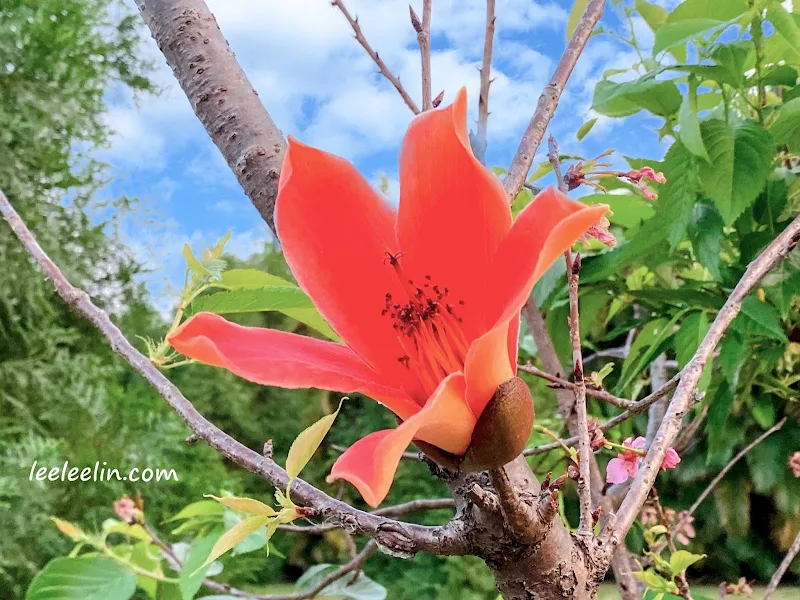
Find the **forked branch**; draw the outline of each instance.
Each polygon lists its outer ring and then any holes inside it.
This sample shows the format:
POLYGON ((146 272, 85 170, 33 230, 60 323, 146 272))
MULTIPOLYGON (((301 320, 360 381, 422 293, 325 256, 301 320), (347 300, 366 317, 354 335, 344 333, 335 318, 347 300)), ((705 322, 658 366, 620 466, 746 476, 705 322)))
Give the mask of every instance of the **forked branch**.
POLYGON ((696 400, 696 389, 704 368, 727 328, 740 311, 742 303, 766 274, 779 264, 797 245, 800 234, 800 216, 797 216, 751 263, 719 312, 693 357, 682 372, 681 378, 663 420, 632 484, 620 507, 615 519, 610 519, 602 535, 606 551, 611 553, 625 536, 636 518, 654 482, 666 452, 680 431, 683 418, 696 400))
MULTIPOLYGON (((0 212, 26 250, 54 284, 55 291, 71 309, 91 323, 109 343, 114 351, 142 376, 196 434, 213 448, 242 467, 259 476, 277 489, 285 491, 289 480, 286 471, 270 458, 248 448, 218 428, 202 416, 176 386, 159 371, 150 360, 133 346, 111 320, 108 314, 93 303, 87 293, 73 286, 40 246, 4 194, 0 190, 0 212)), ((412 554, 419 551, 450 555, 469 553, 469 544, 462 532, 461 522, 454 521, 444 527, 428 527, 405 523, 358 510, 328 495, 302 480, 296 480, 292 485, 292 498, 299 504, 313 509, 314 516, 355 533, 360 533, 374 539, 385 548, 401 553, 412 554)))

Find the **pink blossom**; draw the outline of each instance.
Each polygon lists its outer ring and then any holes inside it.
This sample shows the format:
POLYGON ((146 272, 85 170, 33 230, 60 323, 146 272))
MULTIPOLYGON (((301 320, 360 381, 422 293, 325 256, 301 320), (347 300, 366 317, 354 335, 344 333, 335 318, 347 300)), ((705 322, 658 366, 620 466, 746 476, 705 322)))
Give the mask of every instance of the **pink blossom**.
POLYGON ((628 438, 622 443, 625 450, 609 462, 607 468, 607 482, 617 484, 625 482, 630 477, 634 477, 638 470, 639 463, 642 459, 642 456, 633 450, 642 450, 646 445, 646 438, 639 436, 635 440, 628 438))
POLYGON ((638 186, 640 190, 645 197, 649 199, 658 199, 658 194, 650 190, 644 182, 645 181, 639 181, 638 186))
POLYGON ((677 514, 677 518, 673 517, 673 521, 677 524, 684 524, 680 527, 676 527, 674 534, 675 539, 683 545, 687 545, 690 543, 690 539, 695 537, 696 532, 692 524, 695 518, 689 515, 688 511, 682 511, 677 514))
POLYGON ((790 458, 789 461, 789 465, 792 470, 794 477, 800 477, 800 451, 796 451, 790 458))
POLYGON ((130 497, 125 496, 114 502, 114 510, 117 516, 121 519, 130 524, 136 523, 140 512, 136 507, 135 503, 130 497))
POLYGON ((651 179, 657 182, 662 184, 666 183, 666 179, 663 173, 661 172, 656 173, 651 167, 647 166, 640 168, 639 172, 641 179, 651 179))
MULTIPOLYGON (((635 439, 627 438, 623 443, 624 451, 610 461, 607 467, 607 482, 616 484, 625 482, 630 477, 634 477, 638 471, 639 464, 644 457, 635 450, 644 450, 646 446, 646 439, 640 436, 635 439)), ((666 453, 661 466, 662 469, 670 469, 675 468, 681 459, 677 452, 673 448, 669 448, 666 453)))
POLYGON ((616 238, 609 232, 610 222, 606 217, 601 217, 599 221, 590 227, 586 234, 580 240, 588 244, 589 238, 595 238, 603 244, 609 247, 614 247, 617 242, 616 238))
POLYGON ((674 448, 669 447, 662 462, 662 469, 672 469, 676 467, 678 463, 680 463, 681 459, 677 452, 674 448))

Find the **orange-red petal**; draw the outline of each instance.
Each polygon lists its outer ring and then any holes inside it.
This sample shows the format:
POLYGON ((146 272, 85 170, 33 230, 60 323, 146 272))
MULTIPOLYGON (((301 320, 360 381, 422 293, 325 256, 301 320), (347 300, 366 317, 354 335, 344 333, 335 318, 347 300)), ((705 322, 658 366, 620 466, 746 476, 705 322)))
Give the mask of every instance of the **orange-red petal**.
POLYGON ((470 442, 475 421, 464 402, 465 380, 461 373, 453 373, 443 380, 424 408, 394 429, 375 432, 359 440, 344 452, 336 461, 327 480, 331 482, 342 478, 355 486, 369 506, 376 507, 381 503, 388 493, 403 452, 415 437, 436 445, 453 454, 464 454, 470 442))
POLYGON ((495 323, 501 323, 518 313, 529 296, 534 285, 541 275, 595 223, 608 211, 608 206, 603 204, 588 206, 572 200, 551 186, 541 193, 519 214, 510 231, 497 250, 492 265, 489 301, 491 305, 489 314, 495 323))
POLYGON ((249 381, 288 388, 317 388, 347 393, 361 392, 382 403, 400 417, 406 420, 419 410, 419 406, 403 392, 384 383, 376 372, 367 365, 351 350, 343 345, 271 329, 239 326, 211 313, 199 313, 169 334, 167 340, 179 352, 202 363, 225 368, 249 381))
POLYGON ((399 387, 407 375, 405 367, 396 360, 405 354, 398 342, 390 318, 381 315, 387 292, 399 296, 401 290, 393 269, 387 264, 386 253, 397 253, 395 229, 396 215, 382 196, 372 188, 351 163, 334 155, 310 147, 290 138, 281 176, 275 218, 278 235, 287 261, 300 286, 307 292, 320 312, 332 327, 357 354, 394 386, 399 387))
POLYGON ((474 341, 467 354, 465 365, 466 391, 467 402, 476 419, 480 416, 499 385, 513 377, 516 372, 516 351, 512 362, 509 349, 509 329, 517 329, 511 324, 518 323, 518 319, 514 318, 498 325, 474 341))
POLYGON ((487 329, 482 313, 482 299, 486 291, 492 257, 511 225, 510 208, 500 181, 473 156, 466 127, 467 105, 466 91, 462 88, 453 104, 443 109, 428 111, 413 120, 402 143, 399 168, 400 186, 400 202, 398 214, 398 238, 403 254, 401 261, 408 265, 413 277, 431 276, 433 282, 450 290, 454 300, 464 300, 464 306, 458 306, 459 316, 463 318, 465 331, 470 340, 487 329))

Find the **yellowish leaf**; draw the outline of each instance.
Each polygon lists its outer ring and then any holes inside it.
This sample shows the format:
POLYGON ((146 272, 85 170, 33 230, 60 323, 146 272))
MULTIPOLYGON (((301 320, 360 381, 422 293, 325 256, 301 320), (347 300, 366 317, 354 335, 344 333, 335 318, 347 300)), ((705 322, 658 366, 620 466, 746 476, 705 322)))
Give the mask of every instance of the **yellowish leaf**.
POLYGON ((275 516, 277 513, 273 508, 255 499, 244 497, 218 497, 208 494, 203 497, 211 498, 232 509, 248 514, 264 516, 275 516))
POLYGON ((71 523, 54 517, 53 520, 56 526, 60 532, 67 536, 76 541, 82 538, 83 536, 82 532, 74 525, 71 523))
POLYGON ((568 19, 566 33, 567 40, 569 40, 576 28, 588 4, 589 0, 574 0, 574 3, 568 19))
POLYGON ((293 443, 289 451, 286 462, 286 470, 290 480, 295 479, 300 473, 309 461, 318 448, 330 429, 340 410, 342 404, 341 401, 338 409, 333 413, 322 418, 299 434, 293 443))
POLYGON ((255 516, 246 519, 238 523, 219 538, 212 549, 210 554, 200 569, 210 564, 260 528, 267 524, 271 519, 265 516, 255 516))

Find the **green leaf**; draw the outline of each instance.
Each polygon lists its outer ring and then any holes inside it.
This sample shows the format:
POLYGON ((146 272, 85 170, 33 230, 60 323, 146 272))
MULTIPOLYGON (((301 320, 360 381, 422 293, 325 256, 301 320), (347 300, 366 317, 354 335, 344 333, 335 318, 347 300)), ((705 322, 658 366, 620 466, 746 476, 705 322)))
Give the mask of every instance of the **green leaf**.
POLYGON ((192 600, 202 584, 202 581, 206 575, 211 565, 212 560, 207 561, 213 547, 220 537, 218 534, 196 540, 190 546, 187 556, 182 565, 179 577, 179 586, 182 600, 192 600))
POLYGON ((777 117, 768 130, 772 135, 775 145, 779 147, 786 146, 790 152, 796 152, 800 151, 800 98, 795 98, 780 107, 777 113, 777 117))
POLYGON ((694 554, 685 550, 676 550, 670 557, 670 569, 673 575, 675 575, 683 572, 690 566, 707 556, 704 554, 694 554))
POLYGON ((182 252, 183 256, 191 270, 198 275, 203 275, 208 276, 212 274, 195 256, 189 244, 185 244, 182 252))
POLYGON ((709 2, 706 0, 686 0, 677 6, 670 14, 667 21, 671 23, 682 21, 701 18, 708 18, 723 21, 731 20, 743 14, 748 9, 748 0, 723 0, 716 2, 709 2))
POLYGON ((780 317, 774 306, 761 302, 757 297, 750 295, 743 301, 740 313, 731 325, 735 330, 741 333, 750 333, 763 336, 783 342, 787 342, 787 337, 780 322, 780 317))
POLYGON ((209 494, 204 496, 212 498, 218 502, 234 510, 248 514, 264 516, 275 516, 277 513, 272 507, 252 498, 242 497, 217 497, 209 494))
POLYGON ((655 590, 664 590, 669 588, 669 582, 652 570, 633 572, 633 574, 637 579, 643 583, 649 588, 655 590))
POLYGON ((587 135, 596 123, 598 119, 595 117, 585 122, 578 130, 576 134, 576 138, 580 141, 587 135))
POLYGON ((763 395, 757 395, 752 398, 752 414, 755 421, 764 429, 768 429, 774 425, 777 420, 776 407, 771 397, 763 395))
POLYGON ((668 322, 665 318, 656 319, 649 322, 642 328, 631 345, 628 356, 624 360, 619 382, 616 388, 620 391, 625 390, 633 380, 651 361, 659 353, 661 345, 672 333, 673 326, 677 322, 678 316, 668 322))
POLYGON ((705 427, 709 440, 709 451, 708 462, 722 454, 728 446, 725 436, 725 426, 732 409, 734 401, 734 388, 723 382, 717 389, 710 401, 706 427, 705 427))
POLYGON ((227 552, 258 529, 264 526, 270 521, 270 517, 260 516, 255 516, 243 520, 227 531, 217 540, 201 568, 206 566, 227 552))
POLYGON ((204 500, 195 502, 188 505, 167 521, 173 521, 191 518, 201 516, 222 516, 224 512, 224 507, 213 501, 204 500))
POLYGON ((698 118, 697 99, 697 94, 698 80, 694 75, 690 75, 688 80, 689 84, 689 89, 687 94, 683 98, 679 113, 680 138, 686 148, 693 154, 707 161, 711 161, 704 145, 700 130, 700 123, 698 118))
POLYGON ((661 27, 656 33, 653 49, 653 55, 690 41, 704 33, 710 33, 727 25, 727 23, 712 19, 695 19, 673 23, 668 23, 661 27))
POLYGON ((736 332, 729 330, 723 338, 720 347, 719 361, 723 374, 731 386, 732 390, 736 388, 738 381, 738 375, 743 363, 749 355, 747 345, 741 337, 736 332))
POLYGON ((688 229, 689 237, 692 243, 697 258, 702 265, 706 267, 715 279, 719 279, 721 276, 719 267, 721 258, 720 253, 721 244, 724 237, 724 224, 722 218, 714 205, 702 200, 694 205, 693 213, 688 229))
POLYGON ((217 314, 223 314, 274 311, 278 311, 317 330, 331 339, 338 340, 336 334, 324 320, 316 309, 308 296, 298 286, 290 285, 270 286, 255 288, 245 286, 238 289, 202 296, 193 302, 191 306, 191 313, 204 312, 211 312, 217 314))
MULTIPOLYGON (((667 181, 660 192, 657 207, 657 216, 653 219, 660 219, 656 224, 666 229, 666 238, 669 242, 671 250, 675 248, 683 238, 693 215, 693 206, 696 200, 698 185, 698 172, 697 163, 694 158, 683 144, 676 142, 667 153, 665 160, 665 174, 667 181)), ((641 233, 646 232, 643 227, 641 233)))
POLYGON ((219 285, 232 289, 255 289, 272 286, 289 287, 297 287, 295 283, 269 273, 256 269, 231 269, 222 273, 219 285))
POLYGON ((327 434, 334 422, 342 406, 343 398, 335 412, 325 416, 299 434, 292 444, 287 457, 286 464, 286 470, 290 480, 295 479, 299 475, 318 448, 327 434))
POLYGON ((675 114, 680 109, 682 98, 677 86, 671 81, 664 81, 651 78, 642 78, 634 81, 618 83, 606 80, 601 81, 595 86, 592 107, 595 111, 606 116, 621 117, 632 115, 644 109, 657 115, 666 117, 675 114))
POLYGON ((224 250, 225 246, 229 240, 231 236, 231 231, 229 230, 217 243, 214 248, 209 251, 210 259, 220 259, 224 250))
POLYGON ((50 561, 31 583, 26 595, 26 600, 127 600, 134 594, 136 587, 136 577, 133 571, 125 568, 115 561, 107 558, 97 557, 83 557, 81 558, 57 558, 50 561))
POLYGON ((679 368, 682 369, 690 361, 697 349, 700 343, 707 333, 710 326, 707 318, 704 312, 693 312, 685 318, 675 336, 674 345, 679 368))
POLYGON ((569 15, 566 30, 566 39, 569 40, 577 26, 588 5, 589 0, 575 0, 569 15))
POLYGON ((767 8, 767 19, 771 22, 779 36, 781 36, 791 49, 800 55, 800 28, 793 18, 779 2, 771 2, 767 8))
POLYGON ((730 225, 746 209, 751 205, 764 187, 771 169, 771 136, 754 121, 744 121, 738 124, 732 129, 726 122, 719 120, 709 120, 701 124, 702 137, 710 158, 711 163, 700 163, 699 168, 700 179, 708 196, 714 201, 725 223, 730 225))
POLYGON ((635 7, 636 10, 655 33, 667 20, 669 14, 667 10, 661 6, 642 0, 636 0, 635 7))

